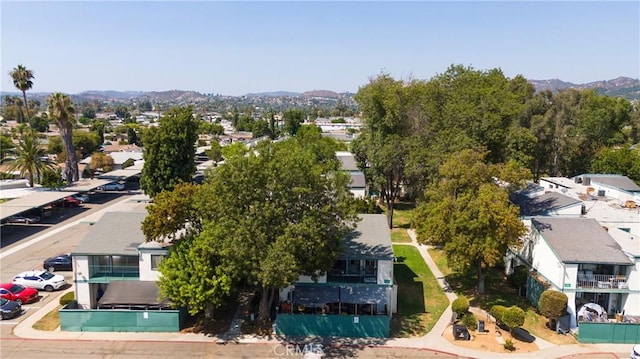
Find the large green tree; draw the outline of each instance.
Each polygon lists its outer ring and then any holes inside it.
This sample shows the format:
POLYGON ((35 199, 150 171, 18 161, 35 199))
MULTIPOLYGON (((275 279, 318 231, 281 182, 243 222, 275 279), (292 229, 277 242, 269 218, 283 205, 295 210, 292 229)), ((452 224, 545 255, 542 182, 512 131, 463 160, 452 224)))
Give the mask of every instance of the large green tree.
POLYGON ((28 122, 29 117, 28 108, 28 104, 26 96, 26 91, 30 90, 33 86, 33 82, 32 79, 34 78, 33 71, 29 69, 22 65, 18 65, 9 73, 13 81, 14 86, 22 92, 23 96, 23 105, 25 109, 24 115, 22 111, 21 112, 22 122, 28 122))
POLYGON ((470 150, 465 150, 451 156, 440 168, 440 180, 427 188, 424 201, 417 206, 414 223, 420 243, 442 246, 448 262, 452 267, 462 271, 475 269, 477 276, 477 290, 482 295, 485 291, 484 275, 486 267, 498 264, 502 259, 508 247, 518 246, 519 238, 527 231, 519 218, 519 209, 510 204, 507 189, 501 187, 496 184, 494 178, 501 178, 503 173, 508 173, 512 181, 517 182, 529 177, 526 172, 517 175, 511 166, 486 165, 483 153, 470 150))
POLYGON ((263 319, 269 318, 271 305, 279 290, 296 281, 300 274, 315 276, 329 269, 337 258, 342 238, 355 223, 356 218, 352 198, 348 193, 346 176, 328 170, 325 164, 319 162, 294 139, 273 144, 264 140, 254 151, 239 143, 225 148, 225 164, 210 171, 204 185, 198 186, 181 184, 174 191, 160 194, 150 207, 149 215, 143 224, 143 230, 148 240, 171 237, 179 244, 161 267, 160 289, 179 305, 188 305, 192 313, 217 305, 230 289, 230 282, 235 286, 249 285, 258 287, 261 296, 259 316, 263 319), (189 292, 189 297, 180 294, 189 292))
POLYGON ((190 182, 195 171, 195 149, 198 124, 193 116, 192 107, 174 107, 168 110, 159 121, 159 126, 150 128, 143 133, 143 156, 145 161, 142 171, 140 182, 141 187, 149 196, 153 197, 164 190, 172 190, 179 182, 190 182))
POLYGON ((57 92, 51 95, 47 99, 47 110, 49 115, 56 123, 65 148, 66 155, 65 160, 64 178, 68 184, 78 180, 79 178, 78 162, 75 149, 73 142, 73 128, 76 123, 75 114, 75 108, 71 99, 68 95, 57 92))
POLYGON ((47 160, 43 160, 44 154, 44 150, 40 143, 36 132, 31 129, 26 129, 21 132, 17 145, 13 149, 13 161, 9 162, 9 169, 12 171, 18 170, 21 177, 27 177, 29 181, 29 185, 33 188, 36 181, 40 182, 41 174, 48 170, 52 171, 56 168, 55 164, 47 160))
POLYGON ((383 73, 371 80, 369 84, 360 88, 355 97, 361 108, 364 119, 364 124, 361 134, 353 141, 352 148, 359 166, 364 172, 368 182, 379 193, 387 208, 388 226, 392 229, 394 203, 399 195, 405 176, 405 169, 410 151, 411 128, 410 119, 412 95, 412 91, 415 87, 394 79, 388 74, 383 73))

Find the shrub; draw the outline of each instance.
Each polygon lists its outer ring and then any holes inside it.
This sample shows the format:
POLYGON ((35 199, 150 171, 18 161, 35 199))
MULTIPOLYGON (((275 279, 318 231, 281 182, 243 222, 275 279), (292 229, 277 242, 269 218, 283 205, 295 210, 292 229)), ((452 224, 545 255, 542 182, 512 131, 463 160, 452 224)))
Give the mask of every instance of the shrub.
POLYGON ((546 290, 541 294, 538 305, 539 310, 542 315, 550 319, 557 319, 565 314, 568 301, 567 295, 563 293, 555 290, 546 290))
POLYGON ((514 272, 509 276, 509 283, 515 288, 519 288, 525 286, 527 281, 528 274, 528 270, 526 266, 518 266, 514 268, 514 272))
POLYGON ((66 305, 69 303, 74 301, 74 292, 69 292, 60 297, 59 302, 62 306, 66 305))
POLYGON ((504 347, 506 350, 513 351, 516 349, 514 345, 512 340, 510 339, 506 339, 504 345, 504 347))
POLYGON ((490 310, 490 314, 494 317, 497 323, 502 323, 502 319, 503 315, 507 308, 505 306, 499 305, 493 305, 490 310))
POLYGON ((468 328, 472 330, 476 330, 477 328, 477 320, 476 316, 472 313, 471 314, 470 312, 465 314, 462 318, 462 323, 468 328))
POLYGON ((458 314, 459 317, 462 316, 467 313, 467 312, 469 308, 469 302, 467 298, 463 296, 461 296, 457 298, 452 302, 452 311, 458 314))
POLYGON ((525 320, 525 311, 520 308, 516 306, 513 306, 506 309, 503 314, 501 319, 502 323, 510 328, 510 329, 518 327, 523 325, 525 320))

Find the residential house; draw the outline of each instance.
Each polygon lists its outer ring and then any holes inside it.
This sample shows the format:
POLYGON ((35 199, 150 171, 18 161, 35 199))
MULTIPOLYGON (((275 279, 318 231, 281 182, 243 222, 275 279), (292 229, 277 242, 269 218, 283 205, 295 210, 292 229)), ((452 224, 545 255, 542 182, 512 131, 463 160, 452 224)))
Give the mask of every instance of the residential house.
POLYGON ((388 337, 391 317, 396 311, 397 288, 394 284, 393 264, 394 260, 390 234, 384 214, 361 214, 357 228, 344 238, 342 254, 329 272, 320 274, 316 280, 308 276, 301 276, 295 284, 281 291, 279 308, 276 320, 278 334, 298 336, 303 335, 361 337, 388 337))
POLYGON ((146 243, 141 228, 141 224, 146 215, 146 211, 106 212, 91 228, 85 237, 71 253, 73 261, 73 279, 75 287, 75 302, 72 307, 64 308, 60 311, 61 329, 71 331, 178 331, 185 317, 184 310, 173 310, 168 299, 162 299, 157 284, 159 276, 158 266, 168 254, 169 247, 162 243, 151 242, 146 243))
MULTIPOLYGON (((143 159, 143 155, 142 151, 124 151, 120 152, 111 152, 107 154, 113 158, 114 162, 113 166, 110 170, 117 170, 122 169, 122 165, 127 161, 131 161, 135 162, 143 159)), ((91 161, 91 155, 79 161, 79 164, 90 165, 91 161)))
POLYGON ((600 304, 610 315, 624 311, 631 314, 640 314, 640 247, 636 246, 634 253, 626 252, 601 224, 594 219, 561 217, 533 217, 531 221, 531 232, 524 242, 521 250, 518 254, 519 258, 529 264, 537 276, 543 280, 550 288, 564 292, 568 298, 568 311, 571 315, 571 328, 577 328, 577 309, 584 303, 592 302, 600 304))
MULTIPOLYGON (((540 179, 540 187, 531 186, 529 190, 512 196, 512 201, 520 206, 522 220, 530 228, 530 232, 522 241, 523 246, 520 250, 507 252, 506 269, 510 273, 514 265, 525 264, 531 269, 532 276, 550 288, 564 292, 569 298, 569 310, 571 314, 571 328, 575 329, 581 318, 577 318, 577 310, 584 303, 592 302, 600 304, 610 316, 623 312, 631 316, 640 316, 640 209, 626 205, 630 195, 635 195, 635 184, 631 184, 621 176, 611 175, 584 175, 572 178, 548 177, 540 179)), ((535 303, 538 297, 528 297, 535 303)))
POLYGON ((357 166, 356 161, 354 156, 351 152, 345 151, 336 151, 336 157, 340 162, 341 166, 340 170, 347 172, 350 176, 350 182, 348 186, 351 193, 357 198, 366 198, 368 194, 366 183, 366 179, 364 174, 357 166))

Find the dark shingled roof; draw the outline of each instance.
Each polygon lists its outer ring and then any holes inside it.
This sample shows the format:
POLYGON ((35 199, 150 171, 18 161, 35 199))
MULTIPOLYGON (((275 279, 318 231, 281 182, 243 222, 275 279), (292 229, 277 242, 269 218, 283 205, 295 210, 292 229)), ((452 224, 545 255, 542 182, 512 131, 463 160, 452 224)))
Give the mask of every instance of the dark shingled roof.
POLYGON ((341 169, 345 171, 359 171, 359 168, 357 166, 354 155, 350 153, 343 152, 339 152, 336 156, 341 163, 341 169))
POLYGON ((138 246, 146 241, 141 228, 142 222, 148 212, 138 211, 140 212, 107 212, 95 223, 82 241, 77 246, 71 255, 138 255, 138 246))
POLYGON ((580 200, 555 192, 551 192, 530 198, 521 194, 511 194, 511 201, 520 207, 520 216, 541 216, 548 215, 555 210, 582 203, 580 200))
POLYGON ((366 182, 364 173, 360 172, 352 172, 354 173, 350 173, 350 182, 348 187, 351 188, 363 188, 366 186, 366 182))
POLYGON ((99 308, 145 307, 150 308, 170 308, 170 303, 168 299, 159 299, 161 296, 155 281, 113 281, 108 284, 107 290, 97 304, 99 308))
POLYGON ((595 219, 583 218, 539 217, 534 217, 531 224, 538 230, 553 250, 564 263, 597 263, 631 265, 631 261, 623 252, 618 244, 609 234, 595 219))
POLYGON ((343 258, 376 259, 392 259, 394 256, 391 243, 391 235, 387 223, 386 215, 382 214, 360 214, 361 221, 357 223, 357 228, 348 235, 343 242, 343 252, 341 256, 343 258))

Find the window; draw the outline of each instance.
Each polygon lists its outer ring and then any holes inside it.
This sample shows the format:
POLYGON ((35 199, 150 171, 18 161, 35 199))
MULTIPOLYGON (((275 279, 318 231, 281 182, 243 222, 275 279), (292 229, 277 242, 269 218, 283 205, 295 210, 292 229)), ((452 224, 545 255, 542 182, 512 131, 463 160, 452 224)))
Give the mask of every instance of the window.
POLYGON ((157 271, 160 264, 164 258, 164 256, 162 255, 151 255, 151 270, 157 271))

